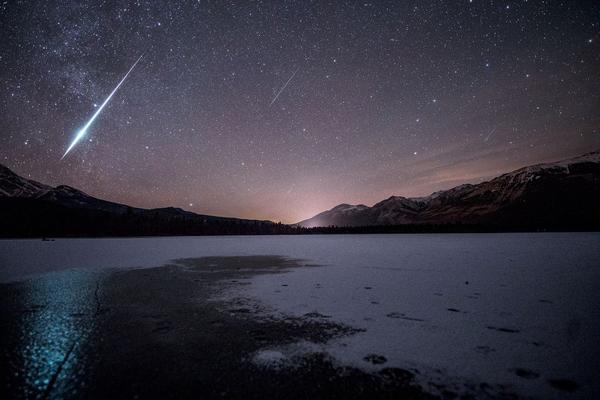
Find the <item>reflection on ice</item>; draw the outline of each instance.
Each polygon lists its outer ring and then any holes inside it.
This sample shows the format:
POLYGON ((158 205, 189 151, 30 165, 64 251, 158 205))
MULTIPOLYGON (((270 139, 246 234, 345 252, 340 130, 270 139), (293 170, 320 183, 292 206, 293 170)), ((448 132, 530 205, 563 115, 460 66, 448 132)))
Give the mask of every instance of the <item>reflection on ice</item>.
POLYGON ((97 275, 85 272, 55 273, 46 277, 25 282, 25 297, 22 304, 24 311, 21 315, 20 327, 21 331, 19 345, 16 351, 23 364, 20 372, 24 381, 24 398, 33 398, 41 395, 47 398, 61 398, 68 394, 72 395, 77 393, 78 386, 86 384, 82 379, 74 379, 88 366, 83 348, 88 335, 93 328, 93 321, 96 305, 95 297, 98 279, 97 275))

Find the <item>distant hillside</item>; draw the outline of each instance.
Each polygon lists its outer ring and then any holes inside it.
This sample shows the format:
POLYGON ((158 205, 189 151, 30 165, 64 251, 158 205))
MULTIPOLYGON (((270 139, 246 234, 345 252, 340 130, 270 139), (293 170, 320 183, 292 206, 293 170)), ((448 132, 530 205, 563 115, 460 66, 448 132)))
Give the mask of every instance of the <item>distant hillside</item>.
POLYGON ((467 184, 419 198, 409 198, 393 196, 372 206, 342 204, 297 224, 303 227, 316 227, 331 226, 344 227, 410 225, 467 225, 506 228, 513 227, 519 229, 596 229, 600 228, 600 152, 593 152, 582 156, 554 163, 540 164, 522 168, 476 185, 467 184))
POLYGON ((583 156, 559 162, 526 167, 476 185, 467 184, 419 198, 391 197, 372 206, 342 204, 295 225, 276 224, 270 221, 250 220, 197 214, 173 207, 152 209, 137 208, 96 198, 74 188, 64 185, 53 187, 21 177, 0 164, 0 237, 119 236, 174 235, 266 234, 458 232, 482 231, 600 230, 600 152, 592 152, 583 156))
POLYGON ((6 167, 0 166, 0 237, 62 236, 83 236, 148 235, 245 234, 284 233, 292 229, 287 226, 266 221, 240 219, 197 214, 172 207, 167 208, 147 209, 137 208, 96 198, 74 188, 64 185, 53 187, 21 177, 6 167))

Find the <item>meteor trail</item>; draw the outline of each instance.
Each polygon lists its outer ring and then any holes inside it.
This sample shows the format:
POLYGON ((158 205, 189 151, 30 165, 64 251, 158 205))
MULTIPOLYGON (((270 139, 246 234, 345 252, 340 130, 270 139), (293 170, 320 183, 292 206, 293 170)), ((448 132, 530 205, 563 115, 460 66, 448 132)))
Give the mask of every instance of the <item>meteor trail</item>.
POLYGON ((484 142, 487 142, 493 133, 495 132, 496 128, 497 127, 495 127, 491 129, 488 134, 484 140, 484 142))
POLYGON ((87 131, 94 121, 116 92, 126 79, 131 72, 142 58, 144 54, 142 54, 132 66, 122 79, 96 111, 85 125, 78 132, 65 152, 61 158, 61 161, 65 157, 76 144, 86 135, 87 131))
POLYGON ((281 89, 278 92, 271 102, 269 106, 270 108, 275 101, 276 101, 279 96, 284 90, 290 82, 294 77, 298 71, 298 68, 291 76, 281 89))

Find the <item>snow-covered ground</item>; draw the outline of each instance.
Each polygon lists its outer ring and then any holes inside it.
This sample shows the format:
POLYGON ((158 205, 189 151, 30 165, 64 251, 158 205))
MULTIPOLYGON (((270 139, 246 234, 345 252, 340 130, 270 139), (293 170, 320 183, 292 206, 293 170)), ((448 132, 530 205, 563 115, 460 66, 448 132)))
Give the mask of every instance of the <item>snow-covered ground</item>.
MULTIPOLYGON (((600 398, 600 344, 600 233, 533 233, 525 234, 363 235, 139 238, 135 239, 74 239, 45 242, 37 240, 0 240, 0 281, 11 281, 42 273, 69 268, 151 267, 179 258, 211 256, 280 255, 304 260, 322 266, 300 268, 285 274, 261 275, 252 279, 252 285, 239 286, 230 296, 251 298, 276 314, 296 316, 315 313, 365 331, 330 342, 324 348, 341 363, 372 369, 387 367, 414 368, 422 372, 422 376, 461 388, 466 384, 506 385, 509 391, 541 398, 600 398), (558 390, 549 385, 548 380, 573 381, 580 387, 572 393, 558 390), (366 361, 366 355, 384 356, 366 361)), ((287 353, 285 349, 267 349, 255 356, 258 362, 273 360, 282 363, 287 353)), ((301 343, 292 347, 295 355, 303 347, 301 343)), ((315 344, 306 343, 306 351, 314 351, 315 344)))
POLYGON ((581 387, 568 397, 598 398, 600 365, 600 234, 499 234, 495 235, 409 235, 403 236, 322 238, 322 245, 334 249, 327 259, 313 258, 327 267, 298 269, 288 274, 258 276, 245 294, 284 314, 300 315, 317 313, 366 331, 331 342, 324 348, 342 362, 366 368, 411 367, 423 371, 428 378, 458 385, 458 390, 466 384, 486 382, 492 385, 506 385, 509 391, 544 398, 560 398, 567 394, 551 387, 547 380, 572 380, 581 387), (363 358, 370 354, 385 356, 387 363, 374 365, 363 358))

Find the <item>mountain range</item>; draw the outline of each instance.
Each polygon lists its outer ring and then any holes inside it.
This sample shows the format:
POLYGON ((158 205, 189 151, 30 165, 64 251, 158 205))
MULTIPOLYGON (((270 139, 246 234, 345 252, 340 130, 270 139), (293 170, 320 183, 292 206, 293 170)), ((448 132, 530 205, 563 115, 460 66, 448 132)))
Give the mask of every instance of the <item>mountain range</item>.
POLYGON ((21 177, 5 166, 0 166, 0 236, 8 237, 31 236, 69 236, 160 235, 183 234, 241 234, 278 233, 285 228, 270 221, 252 220, 198 214, 173 207, 145 209, 99 199, 70 186, 62 185, 54 187, 21 177))
POLYGON ((198 214, 173 207, 145 209, 99 199, 70 186, 62 185, 54 187, 19 176, 8 168, 0 164, 0 237, 83 236, 203 235, 210 234, 255 234, 397 232, 461 231, 478 230, 600 230, 600 150, 582 156, 553 163, 540 164, 522 168, 482 183, 461 185, 448 190, 436 192, 426 197, 411 198, 392 196, 372 206, 343 204, 296 224, 288 225, 261 220, 251 220, 198 214))
POLYGON ((539 164, 525 167, 478 184, 464 184, 445 191, 439 191, 425 197, 411 198, 392 196, 370 207, 363 205, 342 204, 296 224, 303 227, 335 226, 340 227, 405 225, 425 224, 434 225, 454 224, 487 226, 535 228, 600 227, 600 150, 574 158, 552 163, 539 164))

